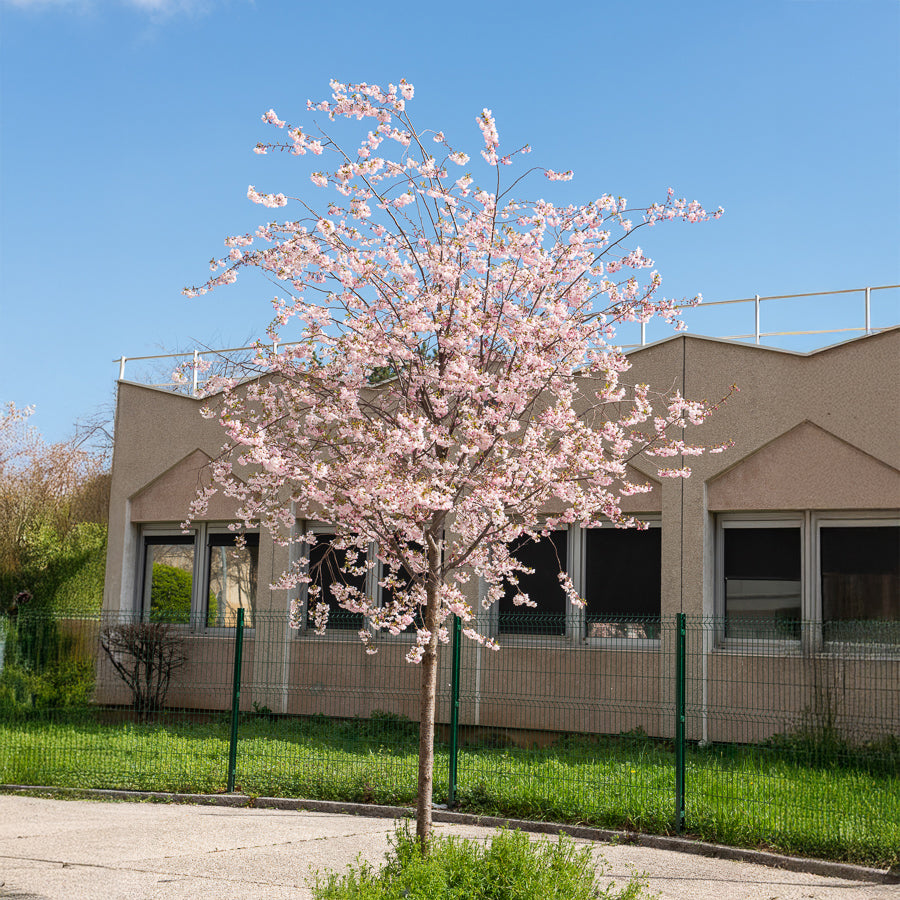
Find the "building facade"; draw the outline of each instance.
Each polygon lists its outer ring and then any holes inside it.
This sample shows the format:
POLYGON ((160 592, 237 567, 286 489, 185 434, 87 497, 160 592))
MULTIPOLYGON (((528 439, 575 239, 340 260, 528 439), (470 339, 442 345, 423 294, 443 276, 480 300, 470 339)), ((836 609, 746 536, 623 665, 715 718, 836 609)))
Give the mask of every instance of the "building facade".
MULTIPOLYGON (((683 334, 633 351, 628 380, 714 402, 738 390, 690 439, 707 445, 732 440, 732 450, 692 459, 689 479, 660 479, 646 461, 636 460, 634 474, 654 489, 626 499, 625 509, 649 522, 647 531, 571 528, 521 552, 536 571, 529 588, 540 606, 532 612, 503 601, 482 615, 482 627, 499 637, 500 653, 473 648, 462 714, 464 724, 542 732, 623 730, 621 716, 612 721, 616 698, 634 699, 628 725, 655 734, 667 734, 668 681, 653 674, 668 664, 669 622, 680 612, 699 624, 694 677, 703 714, 695 717, 692 737, 708 740, 757 740, 784 729, 788 718, 809 708, 822 684, 840 684, 843 708, 869 705, 900 734, 900 695, 884 686, 900 681, 900 327, 808 354, 683 334), (580 611, 565 603, 557 584, 558 559, 564 562, 587 606, 580 611), (764 710, 775 705, 786 711, 767 723, 763 715, 751 733, 734 723, 734 709, 764 710), (569 712, 562 716, 549 705, 508 703, 514 693, 558 699, 569 712), (578 705, 599 684, 609 703, 578 705)), ((188 637, 191 660, 174 687, 173 702, 201 709, 210 700, 191 692, 199 674, 212 666, 209 648, 233 629, 240 606, 248 624, 245 659, 258 687, 245 699, 288 714, 366 715, 385 706, 384 691, 367 692, 378 668, 391 668, 395 712, 416 716, 414 667, 401 664, 410 639, 378 636, 379 654, 346 666, 338 677, 343 693, 312 689, 335 681, 325 670, 336 653, 349 653, 361 621, 336 611, 329 634, 317 636, 302 618, 300 630, 288 628, 289 593, 270 589, 297 550, 279 546, 263 531, 236 548, 230 530, 237 510, 217 493, 204 516, 182 532, 189 504, 208 479, 206 466, 221 450, 224 434, 216 422, 199 416, 203 400, 120 380, 117 407, 104 609, 110 615, 172 618, 188 637)), ((319 530, 327 544, 328 523, 298 523, 298 528, 319 530)), ((470 581, 473 608, 483 587, 470 581)), ((362 586, 377 596, 377 577, 362 586)))

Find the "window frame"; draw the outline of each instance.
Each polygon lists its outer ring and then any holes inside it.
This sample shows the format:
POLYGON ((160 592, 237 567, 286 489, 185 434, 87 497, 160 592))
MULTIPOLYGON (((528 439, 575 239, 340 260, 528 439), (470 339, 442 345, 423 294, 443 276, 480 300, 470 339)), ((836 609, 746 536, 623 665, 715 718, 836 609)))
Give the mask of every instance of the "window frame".
MULTIPOLYGON (((493 603, 486 615, 487 632, 502 641, 503 646, 563 645, 567 644, 599 649, 660 650, 662 636, 655 638, 633 638, 625 636, 587 636, 587 608, 578 608, 567 600, 565 610, 565 624, 564 633, 555 635, 499 632, 499 603, 493 603)), ((586 549, 588 529, 573 524, 564 529, 567 533, 567 547, 565 567, 579 596, 584 596, 586 585, 586 549)), ((649 513, 640 515, 640 520, 646 522, 650 528, 662 529, 662 517, 660 513, 649 513)), ((487 585, 479 578, 479 594, 482 599, 487 594, 487 585)), ((660 617, 662 617, 662 583, 660 583, 660 617)), ((609 524, 601 527, 611 529, 615 525, 609 524)), ((660 575, 662 579, 662 565, 660 560, 660 575)))
MULTIPOLYGON (((564 633, 534 635, 510 632, 499 633, 499 604, 495 603, 486 611, 476 611, 479 626, 485 629, 485 633, 501 638, 505 646, 527 646, 536 644, 581 645, 593 648, 617 648, 659 650, 662 638, 641 638, 621 636, 607 637, 587 637, 586 611, 566 601, 564 633)), ((559 530, 566 532, 566 552, 565 569, 569 573, 576 591, 583 595, 586 584, 586 552, 587 530, 577 525, 569 525, 559 530)), ((292 598, 298 605, 300 627, 296 629, 296 637, 312 637, 336 640, 358 640, 358 631, 347 629, 327 629, 323 635, 318 635, 308 624, 308 597, 306 584, 299 584, 292 598)), ((383 576, 384 564, 378 560, 376 544, 369 543, 368 560, 373 564, 367 573, 366 593, 370 600, 380 603, 382 592, 379 582, 383 576)), ((297 519, 295 527, 297 536, 305 533, 334 534, 334 527, 323 521, 297 519)), ((409 637, 408 630, 398 635, 376 630, 366 621, 365 626, 377 640, 396 641, 409 637)), ((650 528, 662 529, 662 514, 651 513, 640 517, 650 528)), ((299 540, 295 543, 294 560, 309 556, 309 545, 304 541, 299 540)), ((487 585, 479 577, 478 582, 479 599, 483 599, 487 592, 487 585)))
MULTIPOLYGON (((236 626, 222 625, 209 626, 208 621, 209 611, 208 607, 211 576, 212 548, 211 538, 221 536, 231 536, 235 539, 240 532, 231 531, 227 524, 213 523, 204 523, 201 533, 203 543, 200 549, 200 561, 202 565, 202 583, 198 599, 199 603, 197 613, 201 620, 201 630, 208 633, 219 634, 232 634, 236 626)), ((254 587, 254 598, 250 625, 245 624, 245 631, 252 632, 255 626, 255 616, 258 597, 259 575, 259 531, 255 529, 243 532, 247 538, 254 536, 257 552, 257 583, 254 587)))
POLYGON ((809 526, 808 515, 797 511, 742 513, 721 513, 716 516, 715 579, 716 643, 727 648, 741 648, 751 644, 755 647, 766 648, 789 654, 798 652, 804 640, 804 623, 813 621, 813 611, 809 592, 808 561, 809 526), (726 618, 724 539, 725 531, 731 529, 759 529, 764 528, 800 528, 800 584, 801 602, 800 615, 801 629, 799 638, 771 638, 727 637, 725 628, 726 618))
MULTIPOLYGON (((725 650, 752 647, 762 650, 768 648, 788 655, 802 653, 828 653, 845 654, 850 647, 861 645, 839 640, 825 641, 823 633, 824 620, 821 587, 821 527, 863 527, 900 526, 900 518, 896 510, 795 510, 787 511, 721 512, 715 514, 715 591, 716 645, 725 650), (724 530, 735 528, 774 528, 799 526, 801 531, 801 630, 799 639, 731 638, 725 636, 724 530)), ((900 655, 900 645, 875 645, 892 657, 900 655)), ((870 650, 874 645, 865 645, 870 650)))
MULTIPOLYGON (((576 636, 573 630, 572 613, 581 611, 574 610, 571 603, 565 598, 565 624, 561 634, 538 634, 525 631, 521 632, 499 631, 500 602, 499 598, 487 611, 487 622, 488 634, 502 641, 504 646, 531 645, 536 643, 542 645, 571 643, 576 636)), ((553 529, 566 532, 566 559, 564 563, 566 571, 572 573, 577 557, 577 552, 574 546, 573 531, 577 530, 576 526, 569 525, 564 528, 553 529)), ((479 599, 483 599, 487 593, 487 584, 479 578, 479 599)), ((540 616, 540 604, 534 611, 540 616)))
POLYGON ((158 526, 142 526, 140 536, 140 549, 138 563, 138 574, 135 585, 134 610, 135 618, 142 622, 152 622, 152 613, 150 598, 152 583, 152 569, 148 571, 147 563, 149 558, 148 547, 154 545, 162 545, 170 538, 172 543, 192 547, 191 590, 191 602, 187 622, 168 622, 173 628, 195 631, 196 604, 198 595, 197 585, 198 553, 197 531, 194 527, 187 532, 176 527, 158 526))
POLYGON ((865 648, 867 652, 875 648, 893 656, 900 656, 900 644, 864 644, 850 640, 824 640, 825 619, 822 592, 821 559, 821 531, 823 527, 900 527, 900 516, 895 511, 816 511, 811 514, 812 527, 814 530, 811 551, 812 575, 811 586, 818 615, 815 620, 817 633, 815 641, 817 649, 827 652, 845 652, 854 647, 865 648))
MULTIPOLYGON (((377 603, 379 609, 383 604, 384 593, 385 589, 381 587, 380 582, 389 573, 389 566, 377 558, 377 545, 371 544, 371 551, 375 559, 374 569, 369 573, 374 575, 373 582, 369 594, 377 603)), ((377 635, 378 639, 393 642, 408 640, 416 634, 417 626, 415 622, 396 635, 385 629, 376 630, 372 628, 373 635, 377 635)), ((424 618, 419 621, 424 622, 424 618)))
MULTIPOLYGON (((151 612, 149 604, 147 561, 148 556, 147 549, 150 545, 164 543, 167 538, 172 538, 174 543, 193 546, 191 606, 187 622, 171 623, 172 627, 198 634, 219 635, 233 635, 235 626, 211 626, 207 625, 210 572, 210 537, 218 535, 233 535, 236 539, 238 532, 231 531, 227 522, 197 522, 189 529, 185 530, 173 524, 153 524, 141 526, 137 567, 138 575, 135 581, 134 609, 136 618, 143 622, 151 621, 151 612)), ((258 528, 244 532, 248 535, 259 535, 258 528)), ((258 600, 259 571, 258 567, 255 596, 258 600)), ((245 632, 253 632, 255 623, 245 626, 245 632)))

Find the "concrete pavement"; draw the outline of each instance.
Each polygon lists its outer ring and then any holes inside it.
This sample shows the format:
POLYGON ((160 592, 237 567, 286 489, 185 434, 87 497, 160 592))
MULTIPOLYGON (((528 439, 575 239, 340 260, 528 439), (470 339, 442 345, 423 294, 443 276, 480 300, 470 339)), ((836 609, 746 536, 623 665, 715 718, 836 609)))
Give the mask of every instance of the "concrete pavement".
MULTIPOLYGON (((308 876, 312 870, 342 869, 359 856, 377 865, 382 859, 396 823, 389 818, 307 810, 165 803, 48 799, 17 795, 0 795, 0 899, 7 900, 210 900, 311 900, 308 876)), ((598 859, 606 858, 605 877, 624 884, 634 871, 647 872, 651 891, 669 900, 899 900, 900 885, 849 879, 785 870, 737 860, 713 858, 653 847, 592 842, 576 837, 577 843, 590 843, 598 859)), ((436 823, 436 833, 485 838, 493 829, 469 824, 436 823)))

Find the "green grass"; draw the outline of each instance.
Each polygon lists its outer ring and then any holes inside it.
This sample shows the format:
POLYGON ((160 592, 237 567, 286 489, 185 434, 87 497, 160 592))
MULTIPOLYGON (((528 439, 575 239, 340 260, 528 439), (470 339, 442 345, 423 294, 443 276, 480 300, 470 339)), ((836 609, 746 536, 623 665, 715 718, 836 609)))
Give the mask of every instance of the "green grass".
MULTIPOLYGON (((900 866, 900 770, 884 755, 841 756, 807 765, 800 754, 776 747, 689 749, 687 764, 687 833, 706 840, 885 867, 900 866)), ((673 832, 674 755, 669 745, 638 736, 620 738, 572 737, 540 750, 509 746, 464 746, 459 755, 457 802, 462 810, 507 817, 537 819, 661 833, 673 832)), ((173 719, 148 725, 100 723, 84 713, 71 717, 0 724, 0 783, 218 793, 226 788, 229 728, 226 719, 196 724, 173 719)), ((413 805, 416 792, 417 742, 415 725, 384 714, 368 720, 274 719, 264 715, 247 717, 241 722, 236 787, 250 796, 270 795, 402 805, 413 805)), ((447 801, 449 757, 446 745, 437 746, 435 768, 435 802, 447 801)))
POLYGON ((602 861, 598 867, 588 847, 576 849, 573 841, 561 835, 556 841, 546 839, 531 841, 521 832, 501 830, 486 844, 452 837, 437 837, 431 841, 429 855, 423 856, 408 828, 402 827, 396 831, 384 865, 378 870, 364 862, 349 866, 346 872, 315 876, 312 885, 315 900, 431 900, 438 897, 448 900, 636 900, 646 896, 644 879, 633 876, 622 889, 604 879, 602 861))

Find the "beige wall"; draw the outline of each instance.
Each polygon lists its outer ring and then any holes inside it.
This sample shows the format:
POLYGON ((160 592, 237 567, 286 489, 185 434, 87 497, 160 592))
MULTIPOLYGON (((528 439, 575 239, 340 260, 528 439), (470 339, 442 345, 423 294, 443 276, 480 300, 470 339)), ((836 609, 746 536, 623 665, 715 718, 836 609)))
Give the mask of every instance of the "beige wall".
MULTIPOLYGON (((693 459, 689 480, 657 479, 648 460, 635 461, 635 469, 656 485, 653 493, 632 499, 631 511, 659 514, 662 530, 662 614, 714 615, 714 525, 716 513, 819 510, 875 512, 900 510, 900 329, 895 329, 807 355, 690 336, 679 336, 633 352, 626 382, 647 382, 656 390, 681 389, 687 397, 717 401, 739 388, 703 427, 688 431, 689 441, 705 445, 731 440, 735 446, 727 452, 693 459)), ((562 640, 556 649, 511 645, 497 655, 472 650, 479 663, 464 673, 462 721, 466 724, 540 730, 616 730, 640 726, 652 734, 669 734, 668 696, 660 696, 656 670, 671 658, 665 648, 622 655, 599 647, 578 649, 562 640), (625 727, 615 706, 625 700, 636 703, 625 727), (534 703, 509 702, 517 692, 542 698, 534 703)), ((110 535, 104 604, 106 611, 133 611, 141 525, 181 522, 197 488, 206 483, 205 465, 222 449, 223 433, 217 423, 199 416, 202 401, 122 381, 119 386, 110 510, 110 535)), ((334 691, 334 655, 348 638, 295 637, 281 618, 261 615, 256 633, 249 640, 246 663, 253 686, 241 699, 284 712, 365 715, 377 708, 416 717, 417 669, 404 664, 398 644, 380 640, 381 652, 345 668, 334 691), (374 673, 379 665, 395 674, 387 688, 374 673)), ((729 656, 711 648, 696 679, 705 712, 690 725, 694 737, 742 739, 733 711, 743 707, 761 713, 775 703, 795 717, 812 702, 800 660, 787 653, 778 661, 729 656), (758 668, 776 666, 764 690, 758 668)), ((846 705, 881 704, 891 728, 900 733, 900 701, 895 690, 869 696, 865 689, 889 671, 897 684, 897 660, 888 660, 855 670, 846 705)), ((262 534, 257 610, 284 613, 287 596, 267 590, 287 563, 287 552, 262 534)), ((192 675, 218 671, 203 649, 204 637, 193 637, 192 668, 183 670, 169 701, 191 706, 220 703, 191 689, 192 675)), ((215 499, 205 519, 225 522, 235 514, 228 501, 215 499)), ((774 734, 785 724, 774 720, 757 728, 774 734)))

